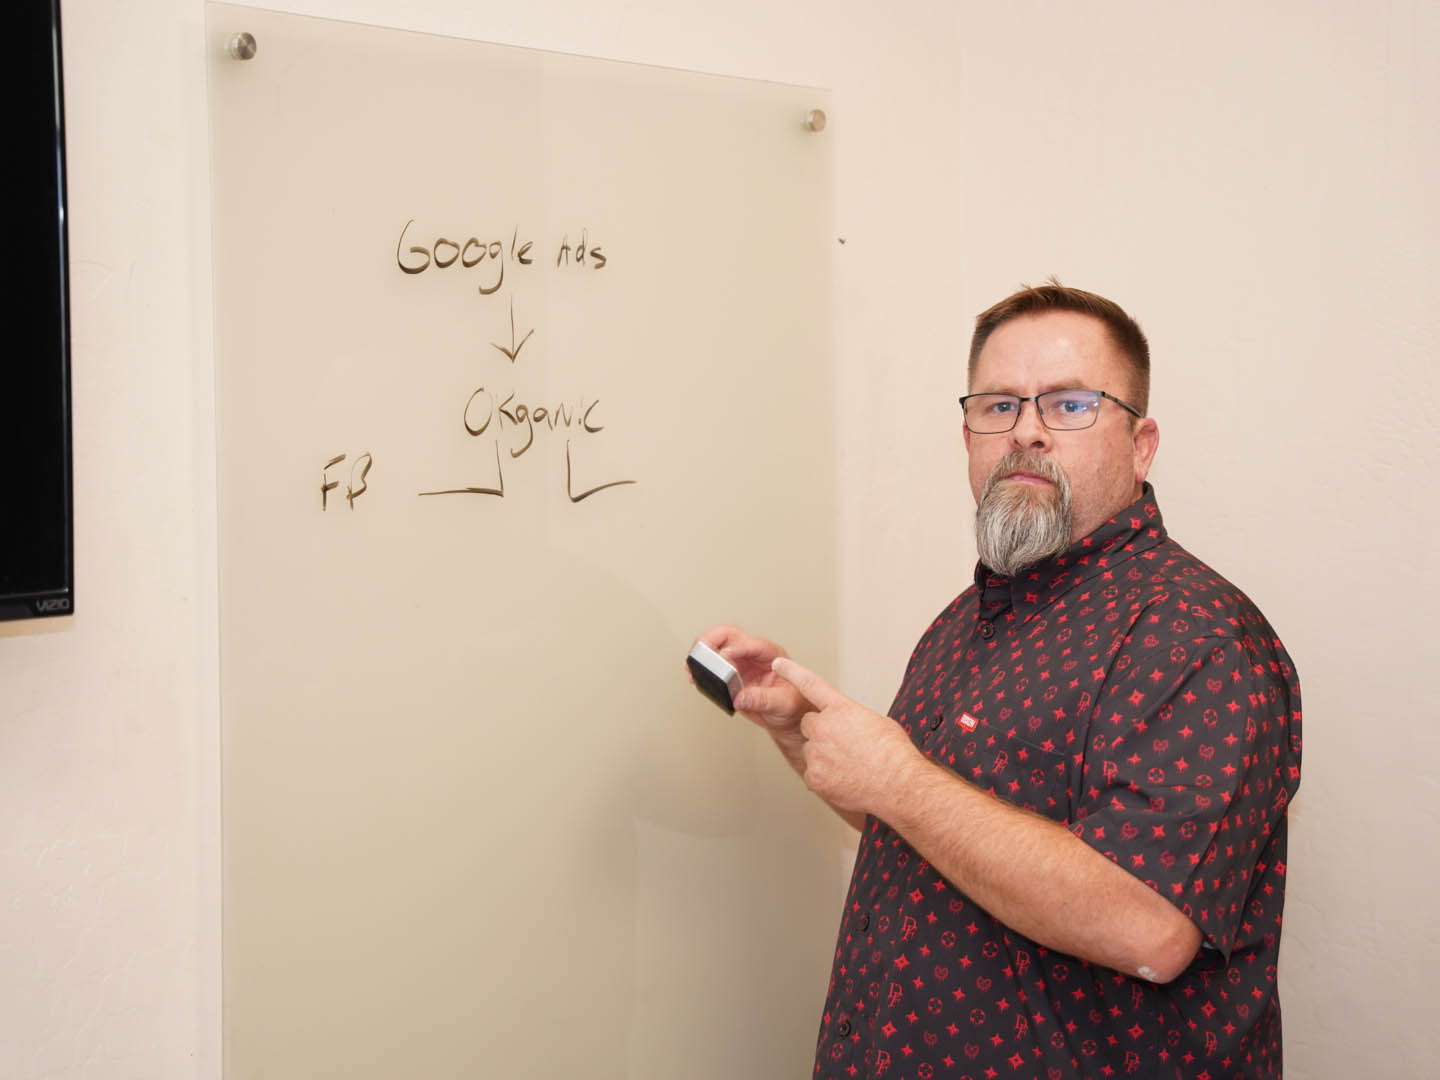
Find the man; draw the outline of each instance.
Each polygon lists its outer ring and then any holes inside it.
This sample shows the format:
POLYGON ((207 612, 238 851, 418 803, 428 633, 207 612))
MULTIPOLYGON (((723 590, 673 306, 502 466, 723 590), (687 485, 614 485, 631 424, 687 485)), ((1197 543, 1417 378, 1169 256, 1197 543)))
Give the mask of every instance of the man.
POLYGON ((962 399, 980 562, 972 585, 940 614, 918 643, 888 717, 871 712, 790 659, 778 645, 729 626, 702 635, 738 667, 745 683, 736 708, 766 729, 805 783, 862 832, 816 1048, 815 1077, 1279 1077, 1282 1027, 1275 980, 1284 890, 1287 806, 1299 783, 1300 701, 1296 672, 1271 627, 1243 594, 1168 537, 1147 475, 1158 445, 1158 427, 1147 414, 1149 349, 1139 326, 1111 300, 1054 283, 1016 293, 979 316, 971 346, 968 395, 962 399))

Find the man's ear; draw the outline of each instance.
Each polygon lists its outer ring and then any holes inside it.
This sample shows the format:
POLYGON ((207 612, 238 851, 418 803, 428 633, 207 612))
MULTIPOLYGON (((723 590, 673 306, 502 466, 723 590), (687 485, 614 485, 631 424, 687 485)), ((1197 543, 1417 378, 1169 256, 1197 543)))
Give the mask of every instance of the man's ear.
POLYGON ((968 426, 962 426, 962 433, 964 445, 967 452, 967 455, 970 450, 971 432, 968 426))
POLYGON ((1149 472, 1159 445, 1159 431, 1157 422, 1152 417, 1146 417, 1137 422, 1132 434, 1135 468, 1135 476, 1137 484, 1143 484, 1149 472))

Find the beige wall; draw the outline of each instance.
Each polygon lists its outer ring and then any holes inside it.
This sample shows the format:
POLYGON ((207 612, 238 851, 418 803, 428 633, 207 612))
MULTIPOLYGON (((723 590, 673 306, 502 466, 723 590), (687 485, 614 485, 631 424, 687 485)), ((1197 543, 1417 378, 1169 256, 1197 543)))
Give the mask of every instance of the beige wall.
MULTIPOLYGON (((1156 481, 1174 533, 1259 600, 1300 664, 1308 705, 1305 780, 1293 816, 1291 888, 1282 974, 1290 1076, 1418 1076, 1439 1052, 1427 970, 1439 961, 1436 699, 1425 605, 1436 603, 1434 480, 1440 433, 1419 406, 1436 399, 1438 119, 1440 6, 1431 1, 1161 5, 1136 2, 871 4, 740 0, 724 5, 563 0, 519 5, 438 0, 319 0, 270 6, 511 43, 835 88, 838 350, 842 685, 882 708, 920 628, 964 581, 972 555, 957 408, 965 326, 972 313, 1018 282, 1050 274, 1115 295, 1145 322, 1157 357, 1153 407, 1164 431, 1156 481)), ((190 0, 65 2, 74 293, 78 617, 0 632, 0 1071, 22 1078, 218 1076, 218 742, 206 123, 200 3, 190 0)))

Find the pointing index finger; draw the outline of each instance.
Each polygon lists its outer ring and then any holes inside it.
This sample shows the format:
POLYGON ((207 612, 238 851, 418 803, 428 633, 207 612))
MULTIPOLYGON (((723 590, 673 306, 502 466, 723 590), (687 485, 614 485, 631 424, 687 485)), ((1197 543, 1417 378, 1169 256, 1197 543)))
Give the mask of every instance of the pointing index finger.
POLYGON ((809 701, 819 709, 823 709, 834 703, 844 700, 844 696, 815 673, 790 659, 782 657, 776 659, 772 664, 772 671, 793 686, 809 701))

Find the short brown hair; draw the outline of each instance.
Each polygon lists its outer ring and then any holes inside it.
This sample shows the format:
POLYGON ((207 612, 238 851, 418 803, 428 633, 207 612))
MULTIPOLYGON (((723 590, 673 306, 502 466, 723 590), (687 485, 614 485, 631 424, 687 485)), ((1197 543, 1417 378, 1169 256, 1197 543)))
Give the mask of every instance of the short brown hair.
POLYGON ((1027 285, 977 316, 969 354, 968 378, 973 379, 979 356, 990 336, 998 327, 1016 318, 1053 311, 1067 311, 1092 316, 1105 325, 1114 344, 1131 364, 1134 385, 1128 402, 1144 415, 1148 409, 1150 363, 1148 342, 1138 323, 1116 303, 1096 294, 1065 286, 1052 276, 1046 284, 1035 286, 1027 285))

